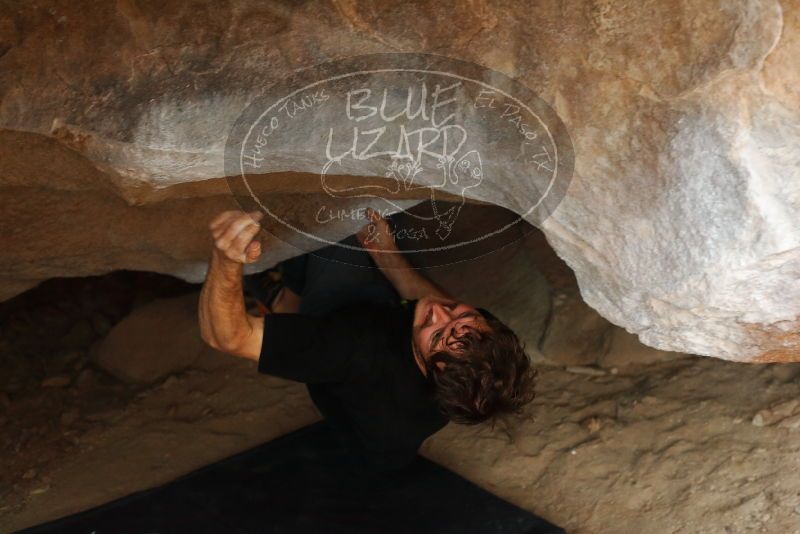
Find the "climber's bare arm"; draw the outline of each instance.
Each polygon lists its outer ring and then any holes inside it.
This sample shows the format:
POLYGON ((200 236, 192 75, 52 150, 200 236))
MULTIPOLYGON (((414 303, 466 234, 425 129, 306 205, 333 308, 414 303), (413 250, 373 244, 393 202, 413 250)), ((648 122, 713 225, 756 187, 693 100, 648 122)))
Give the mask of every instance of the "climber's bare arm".
POLYGON ((412 266, 399 250, 390 231, 388 222, 375 211, 368 208, 367 212, 371 222, 363 227, 356 235, 362 246, 368 251, 378 267, 395 288, 402 298, 411 300, 429 296, 435 296, 443 298, 452 299, 450 295, 440 287, 412 266))
POLYGON ((249 214, 238 211, 226 211, 216 217, 209 225, 214 241, 208 274, 201 292, 199 306, 199 319, 201 335, 205 342, 217 350, 248 359, 258 360, 263 337, 264 318, 254 317, 246 312, 242 289, 242 264, 255 262, 261 254, 261 243, 255 239, 260 229, 261 213, 256 212, 249 214))

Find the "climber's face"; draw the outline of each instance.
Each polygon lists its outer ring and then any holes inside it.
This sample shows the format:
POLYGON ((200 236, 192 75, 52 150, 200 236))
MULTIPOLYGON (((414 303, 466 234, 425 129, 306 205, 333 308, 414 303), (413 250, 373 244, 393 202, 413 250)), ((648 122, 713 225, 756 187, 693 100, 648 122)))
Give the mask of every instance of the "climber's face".
POLYGON ((433 354, 443 351, 457 357, 463 347, 463 340, 465 336, 476 335, 487 332, 490 328, 486 320, 476 308, 465 303, 438 297, 425 297, 418 300, 414 315, 412 339, 414 348, 418 358, 427 361, 433 354))

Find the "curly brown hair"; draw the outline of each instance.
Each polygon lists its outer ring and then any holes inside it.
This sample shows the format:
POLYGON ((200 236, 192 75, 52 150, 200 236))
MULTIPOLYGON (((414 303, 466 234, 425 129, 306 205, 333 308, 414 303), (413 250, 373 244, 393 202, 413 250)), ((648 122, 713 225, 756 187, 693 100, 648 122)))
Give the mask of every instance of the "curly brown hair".
POLYGON ((490 327, 490 332, 481 333, 473 330, 458 338, 458 356, 442 351, 433 354, 426 363, 428 373, 435 385, 437 401, 442 412, 454 422, 465 424, 476 424, 508 414, 517 413, 534 398, 534 382, 536 374, 520 340, 512 330, 486 310, 478 308, 490 327), (439 362, 445 365, 440 369, 439 362))

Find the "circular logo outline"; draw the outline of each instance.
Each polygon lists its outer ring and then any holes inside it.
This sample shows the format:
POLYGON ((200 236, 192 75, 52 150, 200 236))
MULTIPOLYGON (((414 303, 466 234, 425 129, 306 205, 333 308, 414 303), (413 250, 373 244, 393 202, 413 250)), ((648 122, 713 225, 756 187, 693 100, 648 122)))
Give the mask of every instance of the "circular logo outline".
MULTIPOLYGON (((516 80, 480 65, 440 55, 411 53, 379 53, 346 57, 314 65, 296 72, 266 89, 240 114, 226 142, 226 163, 228 159, 232 139, 242 120, 250 115, 254 107, 264 110, 249 125, 243 139, 235 144, 241 145, 236 158, 238 171, 234 177, 226 168, 225 178, 232 195, 237 196, 230 179, 241 179, 252 201, 275 221, 292 231, 325 246, 334 246, 358 250, 363 248, 330 240, 303 230, 276 214, 263 203, 251 186, 244 168, 244 153, 252 134, 270 112, 288 101, 294 96, 317 86, 356 76, 390 73, 408 73, 435 75, 470 83, 495 92, 510 100, 523 109, 538 123, 546 134, 553 151, 554 162, 545 191, 524 214, 515 213, 516 217, 512 222, 479 237, 437 247, 414 250, 382 251, 407 254, 443 251, 477 243, 505 231, 524 220, 546 202, 560 177, 566 182, 561 198, 556 199, 556 204, 541 221, 546 220, 555 210, 565 194, 574 169, 574 155, 573 148, 565 127, 555 112, 530 89, 516 80), (465 75, 436 68, 408 68, 404 66, 350 70, 332 76, 320 77, 289 92, 284 92, 277 97, 268 93, 270 89, 287 85, 296 79, 360 62, 402 62, 421 59, 437 63, 445 63, 465 70, 465 65, 478 70, 482 74, 491 73, 493 78, 499 78, 506 86, 510 85, 528 92, 543 109, 538 113, 532 109, 528 102, 510 92, 507 88, 465 75), (550 115, 550 119, 555 121, 559 139, 566 142, 566 147, 559 144, 548 121, 541 115, 550 115), (563 161, 567 162, 567 172, 560 166, 563 161), (265 99, 272 103, 265 109, 263 103, 265 99), (564 159, 561 153, 565 147, 567 153, 564 159)), ((273 236, 284 241, 274 233, 270 232, 273 236)))

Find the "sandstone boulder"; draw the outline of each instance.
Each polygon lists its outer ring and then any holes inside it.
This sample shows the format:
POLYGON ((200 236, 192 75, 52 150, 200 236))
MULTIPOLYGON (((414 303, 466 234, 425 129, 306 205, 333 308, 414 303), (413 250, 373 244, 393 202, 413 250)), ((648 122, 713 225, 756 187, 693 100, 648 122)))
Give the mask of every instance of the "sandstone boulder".
POLYGON ((118 323, 100 343, 95 355, 95 360, 98 365, 119 379, 132 383, 152 383, 190 366, 206 346, 200 337, 197 315, 198 293, 192 293, 181 297, 157 300, 136 309, 127 317, 118 323))
MULTIPOLYGON (((348 0, 291 5, 251 1, 144 4, 125 0, 113 3, 33 2, 0 12, 0 186, 3 253, 0 263, 1 294, 6 298, 50 277, 95 274, 121 268, 153 270, 201 281, 208 247, 205 226, 215 211, 235 205, 223 180, 225 136, 244 107, 275 80, 324 60, 385 51, 434 52, 484 65, 526 84, 560 114, 574 145, 575 171, 566 198, 542 226, 550 243, 575 271, 584 299, 604 317, 655 347, 743 361, 800 360, 800 73, 800 4, 790 0, 701 0, 693 3, 580 1, 568 3, 485 2, 358 3, 348 0)), ((319 173, 314 155, 287 151, 274 154, 277 204, 287 214, 310 200, 295 173, 319 173)), ((521 180, 504 180, 478 198, 514 210, 536 192, 521 180)), ((298 252, 277 239, 257 269, 298 252)), ((355 224, 345 221, 330 228, 340 237, 354 230, 355 224)), ((512 168, 490 158, 483 162, 502 173, 512 168)))
POLYGON ((568 298, 562 293, 557 296, 539 347, 543 359, 548 363, 567 366, 580 366, 593 365, 608 352, 614 328, 610 323, 591 308, 577 294, 568 298))

